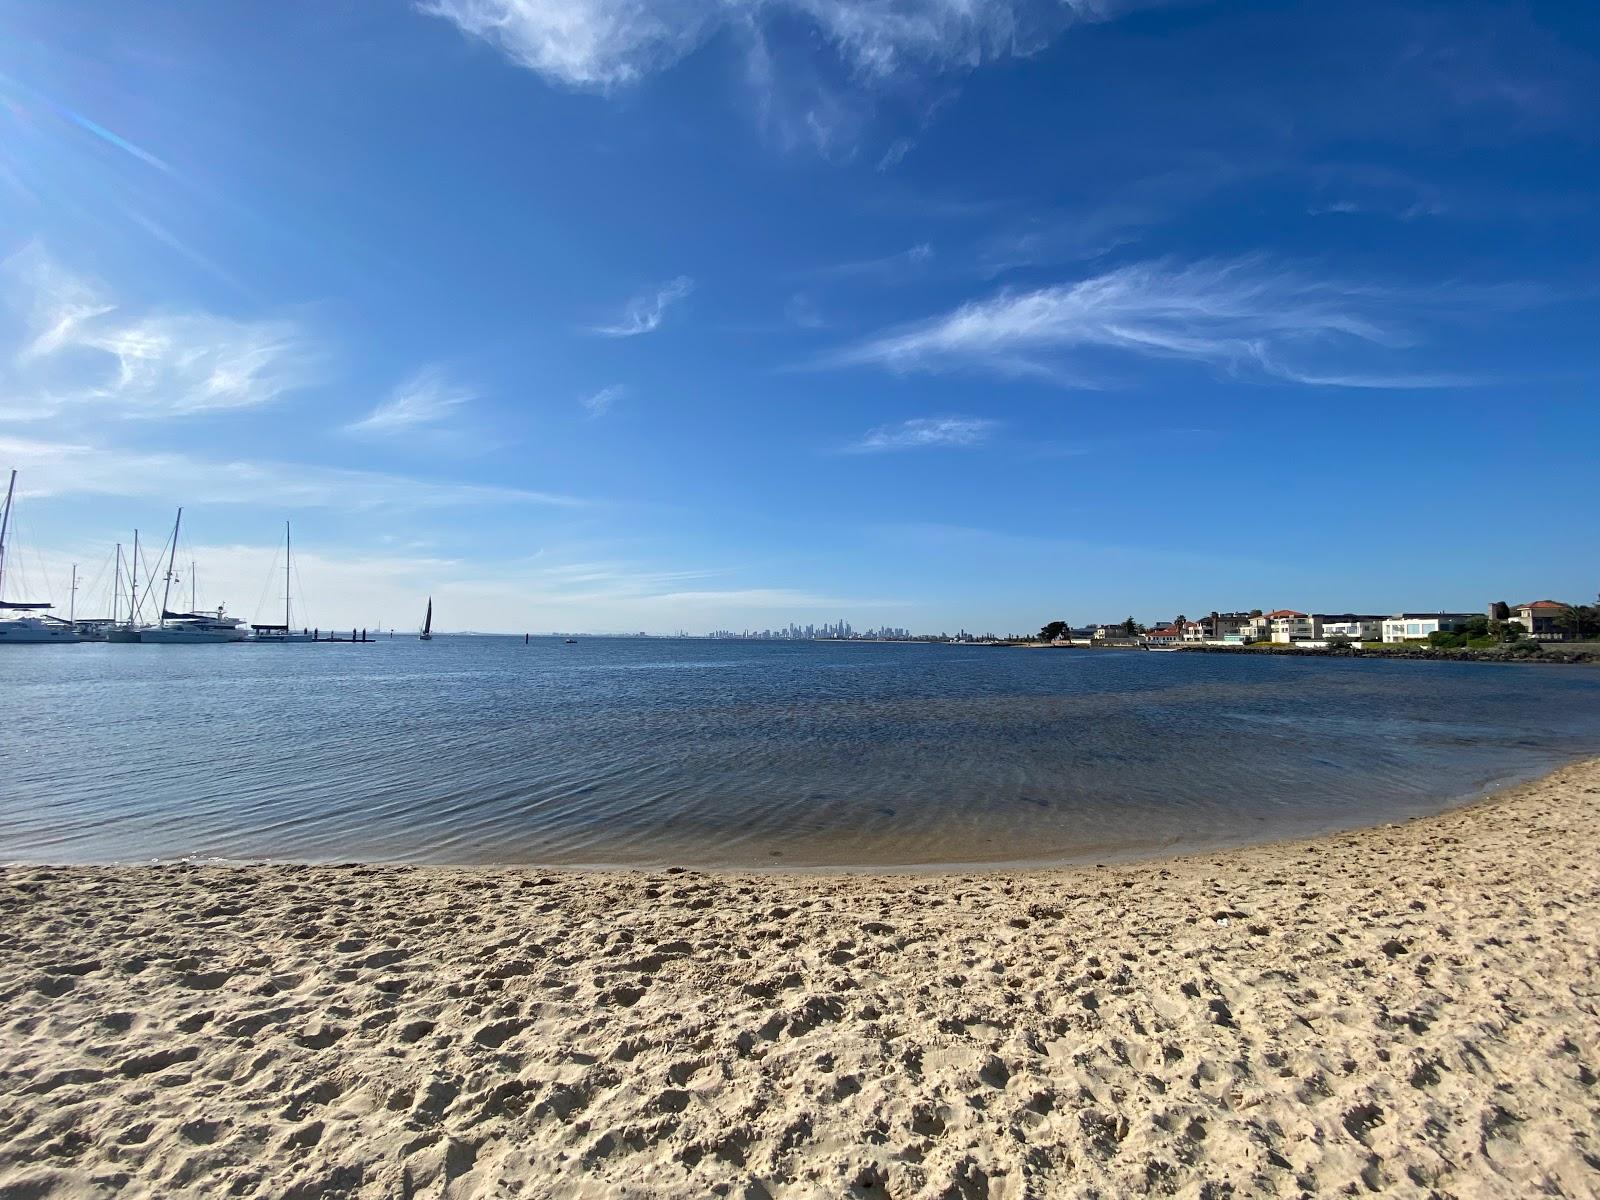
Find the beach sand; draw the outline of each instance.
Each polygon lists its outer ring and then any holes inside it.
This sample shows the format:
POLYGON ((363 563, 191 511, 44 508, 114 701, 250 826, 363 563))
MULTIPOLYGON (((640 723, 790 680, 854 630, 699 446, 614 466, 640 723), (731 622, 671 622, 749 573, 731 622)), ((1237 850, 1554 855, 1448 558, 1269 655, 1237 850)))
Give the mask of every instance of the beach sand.
POLYGON ((1448 1197, 1600 1195, 1600 762, 1588 762, 1447 815, 1320 839, 1131 866, 1017 873, 854 875, 271 866, 3 869, 0 883, 0 1196, 1036 1197, 1382 1195, 1448 1197))

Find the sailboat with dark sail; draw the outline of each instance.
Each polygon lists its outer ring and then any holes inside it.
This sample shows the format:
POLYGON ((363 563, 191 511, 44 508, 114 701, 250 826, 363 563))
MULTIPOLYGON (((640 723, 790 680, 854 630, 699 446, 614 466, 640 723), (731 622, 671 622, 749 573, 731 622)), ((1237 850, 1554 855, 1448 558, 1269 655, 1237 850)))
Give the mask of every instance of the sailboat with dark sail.
POLYGON ((431 630, 433 611, 432 601, 430 596, 427 603, 425 618, 420 634, 420 640, 426 641, 431 640, 433 636, 431 630))

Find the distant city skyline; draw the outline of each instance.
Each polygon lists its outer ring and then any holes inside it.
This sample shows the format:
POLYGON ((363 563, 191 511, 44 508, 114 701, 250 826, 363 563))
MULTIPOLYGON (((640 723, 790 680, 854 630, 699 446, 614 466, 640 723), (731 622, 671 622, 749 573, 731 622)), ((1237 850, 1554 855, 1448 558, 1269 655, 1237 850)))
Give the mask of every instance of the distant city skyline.
POLYGON ((118 541, 164 536, 180 503, 199 604, 269 619, 283 522, 291 520, 309 624, 415 626, 431 594, 440 629, 755 630, 847 620, 861 628, 1029 632, 1045 621, 1262 606, 1384 612, 1593 595, 1600 582, 1600 474, 1593 467, 1600 259, 1600 7, 1412 0, 1050 3, 690 6, 681 25, 640 20, 632 2, 233 6, 88 1, 0 7, 0 469, 19 469, 22 560, 45 598, 66 606, 73 562, 85 576, 81 606, 118 541))

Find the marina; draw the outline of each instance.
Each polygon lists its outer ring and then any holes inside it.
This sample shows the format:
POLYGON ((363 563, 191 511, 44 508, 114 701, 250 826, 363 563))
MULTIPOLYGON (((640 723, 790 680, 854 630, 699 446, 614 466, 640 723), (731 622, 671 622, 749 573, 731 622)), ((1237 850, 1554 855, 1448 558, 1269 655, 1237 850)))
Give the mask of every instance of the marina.
MULTIPOLYGON (((17 470, 11 470, 3 506, 0 510, 0 645, 71 645, 84 643, 197 646, 242 643, 288 645, 327 643, 364 644, 374 641, 366 628, 351 628, 349 634, 293 625, 292 544, 290 524, 284 524, 283 623, 252 623, 227 613, 225 604, 209 611, 199 608, 196 564, 189 563, 190 604, 187 610, 171 610, 184 509, 178 508, 171 534, 162 547, 167 565, 159 576, 146 566, 143 592, 139 589, 141 556, 139 531, 134 530, 131 555, 124 556, 121 542, 114 548, 114 567, 110 584, 110 617, 77 619, 75 611, 79 583, 76 564, 71 569, 69 616, 65 620, 51 611, 55 605, 41 600, 7 600, 7 557, 15 552, 13 519, 16 505, 17 470), (162 585, 158 616, 147 620, 144 615, 159 580, 162 585)), ((430 597, 423 639, 431 636, 432 603, 430 597)))

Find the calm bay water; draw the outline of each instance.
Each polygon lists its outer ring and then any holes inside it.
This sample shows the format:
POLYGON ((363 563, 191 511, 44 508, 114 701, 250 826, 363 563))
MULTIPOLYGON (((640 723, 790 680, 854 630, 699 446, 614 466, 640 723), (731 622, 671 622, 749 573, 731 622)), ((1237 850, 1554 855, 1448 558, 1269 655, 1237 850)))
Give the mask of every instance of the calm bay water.
POLYGON ((83 862, 203 857, 351 861, 765 865, 836 865, 1076 861, 1249 842, 1423 814, 1600 748, 1600 671, 1567 668, 907 645, 586 639, 581 642, 443 636, 426 645, 409 636, 371 645, 8 647, 0 658, 0 860, 83 862))

